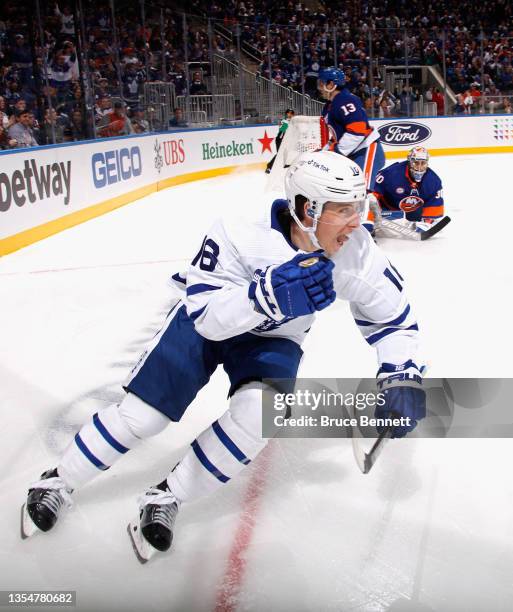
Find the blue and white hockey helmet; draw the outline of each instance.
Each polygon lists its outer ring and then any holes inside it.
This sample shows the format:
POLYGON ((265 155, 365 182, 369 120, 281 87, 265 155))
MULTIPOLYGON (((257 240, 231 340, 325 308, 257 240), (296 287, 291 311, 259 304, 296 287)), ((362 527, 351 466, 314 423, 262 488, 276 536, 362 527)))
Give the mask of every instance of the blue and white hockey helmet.
POLYGON ((336 87, 341 87, 345 85, 346 81, 345 77, 345 73, 341 69, 333 67, 320 69, 318 79, 324 83, 333 82, 336 87))
POLYGON ((410 150, 407 157, 409 170, 410 174, 415 182, 420 182, 427 171, 429 160, 429 154, 426 148, 421 146, 416 146, 410 150))
POLYGON ((328 202, 352 204, 355 209, 359 214, 363 214, 365 210, 366 194, 366 186, 364 174, 358 165, 346 157, 332 151, 322 151, 305 153, 296 159, 288 169, 285 179, 285 190, 290 214, 302 230, 310 234, 314 243, 313 237, 324 206, 328 202), (299 194, 308 200, 307 214, 313 221, 313 226, 305 226, 299 217, 296 210, 296 198, 299 194))

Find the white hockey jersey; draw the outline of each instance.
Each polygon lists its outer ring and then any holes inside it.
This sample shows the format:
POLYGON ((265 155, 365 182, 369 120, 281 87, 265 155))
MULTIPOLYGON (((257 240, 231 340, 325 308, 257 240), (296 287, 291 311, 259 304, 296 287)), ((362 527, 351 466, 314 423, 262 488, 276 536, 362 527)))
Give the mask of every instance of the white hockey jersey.
MULTIPOLYGON (((255 310, 248 296, 248 289, 255 271, 286 262, 301 252, 291 243, 277 216, 288 206, 286 200, 276 200, 269 211, 261 218, 252 222, 233 218, 217 221, 205 236, 201 248, 185 274, 174 274, 173 279, 182 290, 182 298, 199 334, 214 341, 220 341, 246 332, 287 338, 301 344, 316 315, 308 315, 278 323, 255 310)), ((410 360, 416 361, 418 338, 418 327, 402 286, 402 278, 383 253, 375 244, 367 231, 360 227, 352 232, 348 240, 332 258, 335 265, 333 272, 334 286, 338 299, 349 301, 355 321, 366 341, 377 348, 379 363, 402 364, 410 360)))

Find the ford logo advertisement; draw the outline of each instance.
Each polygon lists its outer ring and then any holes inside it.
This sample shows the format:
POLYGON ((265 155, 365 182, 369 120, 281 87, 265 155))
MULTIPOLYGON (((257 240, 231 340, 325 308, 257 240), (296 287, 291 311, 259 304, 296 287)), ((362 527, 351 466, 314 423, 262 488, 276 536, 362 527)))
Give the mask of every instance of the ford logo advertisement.
POLYGON ((427 127, 421 124, 413 122, 398 122, 396 123, 388 123, 378 128, 381 142, 390 146, 406 146, 420 143, 428 139, 431 135, 431 130, 427 127))

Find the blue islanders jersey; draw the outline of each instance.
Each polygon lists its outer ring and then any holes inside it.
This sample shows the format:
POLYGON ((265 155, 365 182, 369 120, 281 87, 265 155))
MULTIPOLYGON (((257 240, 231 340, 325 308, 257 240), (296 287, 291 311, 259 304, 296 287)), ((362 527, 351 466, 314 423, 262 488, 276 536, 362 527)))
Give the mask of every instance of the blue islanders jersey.
POLYGON ((347 88, 343 88, 331 101, 327 102, 322 111, 322 116, 328 129, 330 149, 347 156, 351 156, 357 152, 368 147, 373 142, 379 140, 379 132, 370 125, 361 100, 350 92, 347 88))
POLYGON ((437 174, 429 168, 419 183, 414 182, 409 175, 407 161, 395 163, 379 172, 375 179, 374 193, 382 209, 403 211, 407 220, 412 221, 419 221, 424 218, 435 219, 444 216, 444 204, 441 180, 437 174))

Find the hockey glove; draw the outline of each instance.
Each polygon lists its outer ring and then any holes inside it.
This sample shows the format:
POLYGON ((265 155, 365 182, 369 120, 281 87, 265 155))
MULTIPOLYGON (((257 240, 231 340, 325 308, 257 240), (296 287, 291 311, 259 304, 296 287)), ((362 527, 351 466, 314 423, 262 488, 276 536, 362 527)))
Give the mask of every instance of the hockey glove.
MULTIPOLYGON (((400 366, 384 363, 379 370, 377 385, 379 390, 384 396, 384 405, 376 406, 375 417, 380 419, 404 417, 406 419, 403 425, 395 426, 392 430, 392 438, 401 438, 415 429, 419 420, 426 417, 426 397, 425 392, 422 388, 422 375, 413 362, 410 360, 400 366)), ((380 434, 384 427, 378 427, 378 431, 380 434)))
POLYGON ((333 262, 321 254, 301 254, 296 256, 291 260, 278 266, 270 266, 263 271, 259 270, 255 271, 254 279, 250 285, 248 295, 253 302, 256 310, 266 315, 277 322, 310 314, 317 310, 322 310, 328 306, 335 300, 336 294, 334 290, 332 273, 334 266, 333 262))

